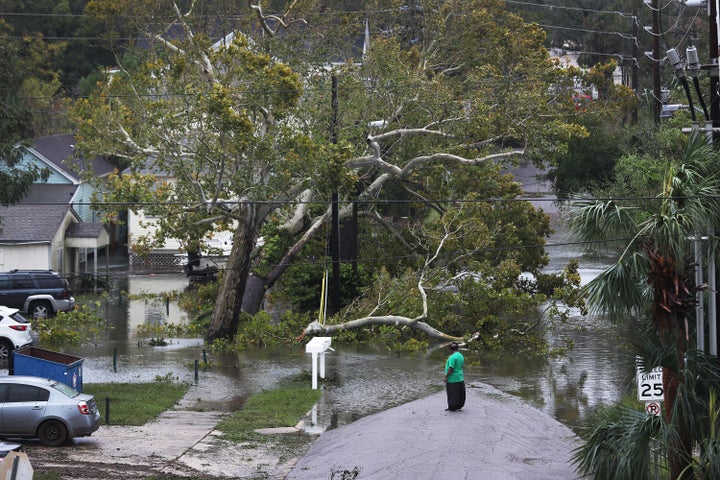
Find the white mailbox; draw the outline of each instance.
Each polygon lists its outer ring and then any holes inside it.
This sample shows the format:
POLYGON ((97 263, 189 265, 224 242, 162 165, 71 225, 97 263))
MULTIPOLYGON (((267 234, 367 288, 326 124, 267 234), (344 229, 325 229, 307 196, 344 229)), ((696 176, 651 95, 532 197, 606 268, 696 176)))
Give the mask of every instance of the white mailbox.
POLYGON ((312 353, 312 389, 317 389, 318 355, 320 359, 320 377, 325 379, 325 352, 329 350, 333 351, 330 347, 331 343, 331 337, 315 337, 310 340, 306 346, 306 353, 312 353))

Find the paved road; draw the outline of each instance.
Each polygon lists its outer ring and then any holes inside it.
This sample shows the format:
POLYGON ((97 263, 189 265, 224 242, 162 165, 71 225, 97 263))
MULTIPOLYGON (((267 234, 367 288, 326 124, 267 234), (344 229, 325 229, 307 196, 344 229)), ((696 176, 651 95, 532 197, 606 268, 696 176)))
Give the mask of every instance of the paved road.
POLYGON ((440 479, 517 480, 569 480, 578 478, 570 459, 573 451, 581 442, 572 431, 557 421, 520 400, 485 384, 468 385, 466 407, 458 412, 445 411, 446 404, 444 392, 405 404, 323 433, 287 476, 287 480, 313 480, 343 477, 342 473, 359 469, 358 480, 435 480, 440 479))

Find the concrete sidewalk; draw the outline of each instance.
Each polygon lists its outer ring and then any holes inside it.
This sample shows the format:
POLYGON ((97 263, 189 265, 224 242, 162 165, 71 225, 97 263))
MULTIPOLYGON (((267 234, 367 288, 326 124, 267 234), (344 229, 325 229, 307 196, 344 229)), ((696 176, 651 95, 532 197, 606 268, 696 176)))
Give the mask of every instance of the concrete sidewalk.
POLYGON ((327 478, 342 478, 341 473, 359 469, 358 480, 395 480, 479 479, 484 480, 569 480, 579 478, 570 462, 572 451, 582 443, 570 429, 519 399, 485 384, 468 385, 466 406, 459 412, 445 411, 446 401, 444 392, 399 406, 323 433, 287 476, 287 480, 315 480, 327 478))

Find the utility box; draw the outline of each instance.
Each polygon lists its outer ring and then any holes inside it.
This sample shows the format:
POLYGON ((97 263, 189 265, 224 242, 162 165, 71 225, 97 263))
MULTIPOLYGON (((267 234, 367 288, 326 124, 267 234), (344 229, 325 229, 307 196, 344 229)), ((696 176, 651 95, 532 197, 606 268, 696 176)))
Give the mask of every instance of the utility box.
POLYGON ((13 352, 14 374, 48 378, 58 381, 67 385, 81 393, 83 385, 82 368, 83 359, 75 356, 34 347, 24 347, 13 352))

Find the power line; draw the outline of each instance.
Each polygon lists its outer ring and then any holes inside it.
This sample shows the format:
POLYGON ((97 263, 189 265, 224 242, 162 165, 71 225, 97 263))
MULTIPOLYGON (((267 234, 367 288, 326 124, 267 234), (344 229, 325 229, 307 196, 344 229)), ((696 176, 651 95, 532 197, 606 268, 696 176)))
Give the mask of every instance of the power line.
POLYGON ((552 4, 539 4, 514 0, 505 0, 505 3, 522 5, 549 9, 553 10, 554 9, 575 11, 579 11, 585 13, 607 14, 618 15, 625 18, 636 19, 635 15, 631 13, 614 10, 603 10, 591 9, 583 7, 571 7, 552 4))

